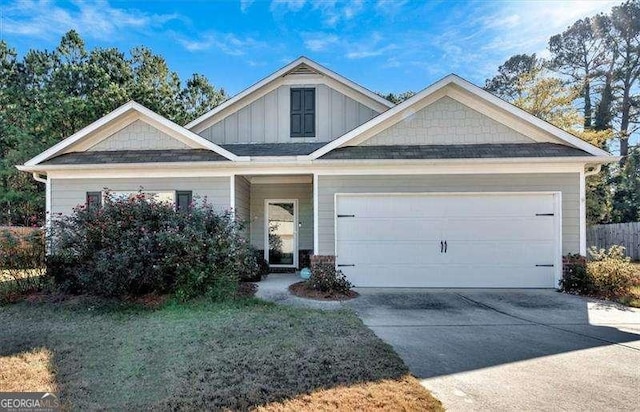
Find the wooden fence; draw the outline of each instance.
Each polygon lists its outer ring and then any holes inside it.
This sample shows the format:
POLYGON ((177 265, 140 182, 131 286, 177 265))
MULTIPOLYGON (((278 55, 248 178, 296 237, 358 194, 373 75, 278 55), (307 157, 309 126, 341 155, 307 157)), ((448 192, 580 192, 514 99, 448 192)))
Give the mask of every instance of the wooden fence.
POLYGON ((587 228, 587 247, 594 246, 598 248, 608 248, 613 245, 623 245, 626 249, 626 254, 636 261, 640 261, 640 222, 631 222, 627 223, 596 225, 587 228))

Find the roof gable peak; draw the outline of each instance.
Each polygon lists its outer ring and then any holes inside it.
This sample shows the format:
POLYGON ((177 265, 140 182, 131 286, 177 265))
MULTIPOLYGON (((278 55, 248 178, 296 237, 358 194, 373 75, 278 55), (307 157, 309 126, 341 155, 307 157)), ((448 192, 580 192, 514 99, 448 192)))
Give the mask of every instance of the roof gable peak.
POLYGON ((300 75, 319 75, 331 82, 355 91, 360 96, 369 101, 369 105, 380 112, 392 108, 394 104, 373 92, 305 56, 301 56, 296 59, 226 101, 184 126, 184 127, 197 133, 208 127, 218 119, 227 115, 252 102, 252 97, 259 98, 261 91, 270 90, 270 85, 282 80, 285 76, 300 75))

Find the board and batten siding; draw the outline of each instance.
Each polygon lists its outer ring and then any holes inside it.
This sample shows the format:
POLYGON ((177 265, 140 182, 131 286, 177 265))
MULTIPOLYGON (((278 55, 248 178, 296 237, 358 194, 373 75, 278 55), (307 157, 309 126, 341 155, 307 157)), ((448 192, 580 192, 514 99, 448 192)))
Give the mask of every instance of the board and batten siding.
POLYGON ((107 151, 130 150, 153 150, 176 149, 189 149, 189 146, 181 142, 141 120, 137 120, 89 148, 88 151, 107 151))
POLYGON ((137 191, 142 187, 144 191, 192 191, 194 201, 202 201, 205 197, 207 202, 213 205, 216 210, 222 211, 230 209, 230 177, 187 177, 183 178, 142 178, 138 179, 122 178, 82 179, 51 179, 51 211, 54 215, 58 213, 69 214, 76 205, 85 204, 87 192, 94 192, 101 191, 107 188, 112 191, 137 191))
POLYGON ((376 111, 323 84, 302 84, 298 85, 283 85, 270 92, 199 133, 203 137, 217 144, 257 143, 321 142, 333 140, 378 115, 376 111), (290 88, 309 87, 316 89, 316 106, 315 110, 316 124, 316 137, 290 137, 290 88))
POLYGON ((579 233, 580 217, 579 174, 562 173, 564 174, 513 174, 459 175, 380 175, 358 176, 319 176, 318 185, 318 236, 319 246, 318 255, 335 255, 334 222, 335 218, 334 203, 334 193, 381 193, 458 192, 529 192, 560 191, 562 195, 562 254, 580 253, 580 237, 579 233))
POLYGON ((240 176, 235 176, 235 215, 237 220, 244 222, 250 222, 250 184, 244 177, 240 176))
POLYGON ((301 250, 313 250, 313 187, 311 183, 269 184, 257 184, 255 183, 251 185, 250 199, 251 205, 251 243, 255 248, 264 250, 265 244, 265 199, 298 199, 298 217, 300 225, 298 228, 298 248, 301 250))
POLYGON ((532 139, 477 111, 449 97, 445 96, 365 141, 360 145, 429 145, 462 144, 515 143, 534 143, 532 139))

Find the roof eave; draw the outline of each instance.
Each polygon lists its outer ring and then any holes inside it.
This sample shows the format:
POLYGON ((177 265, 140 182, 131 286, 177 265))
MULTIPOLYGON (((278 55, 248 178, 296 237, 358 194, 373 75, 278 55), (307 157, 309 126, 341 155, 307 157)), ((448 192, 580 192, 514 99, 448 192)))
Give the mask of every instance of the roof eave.
MULTIPOLYGON (((243 163, 228 161, 202 161, 180 162, 118 163, 100 164, 100 168, 112 169, 125 168, 135 169, 154 168, 176 168, 209 167, 213 168, 224 167, 239 167, 251 165, 268 166, 280 166, 305 164, 309 165, 316 164, 362 164, 366 163, 385 164, 408 164, 419 165, 442 164, 463 164, 467 163, 480 164, 484 163, 493 164, 530 163, 553 163, 600 164, 611 163, 621 159, 617 156, 600 157, 592 156, 545 157, 484 158, 429 159, 322 159, 310 160, 302 155, 274 161, 268 161, 264 159, 243 163)), ((16 166, 18 170, 26 172, 43 172, 61 170, 83 170, 95 168, 96 164, 81 164, 63 165, 41 164, 32 166, 16 166)))

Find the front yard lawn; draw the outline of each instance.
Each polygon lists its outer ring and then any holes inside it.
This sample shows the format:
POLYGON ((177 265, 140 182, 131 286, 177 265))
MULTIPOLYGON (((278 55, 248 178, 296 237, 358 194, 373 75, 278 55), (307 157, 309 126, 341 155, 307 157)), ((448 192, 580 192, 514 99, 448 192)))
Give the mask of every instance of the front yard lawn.
POLYGON ((253 299, 217 304, 201 302, 179 305, 170 303, 154 310, 132 305, 118 304, 86 298, 73 298, 59 302, 24 302, 0 307, 0 391, 57 391, 62 401, 75 410, 115 409, 120 410, 143 409, 251 409, 257 406, 264 410, 345 409, 441 410, 440 404, 408 373, 407 368, 390 347, 379 339, 352 313, 347 311, 325 312, 280 306, 253 299))

